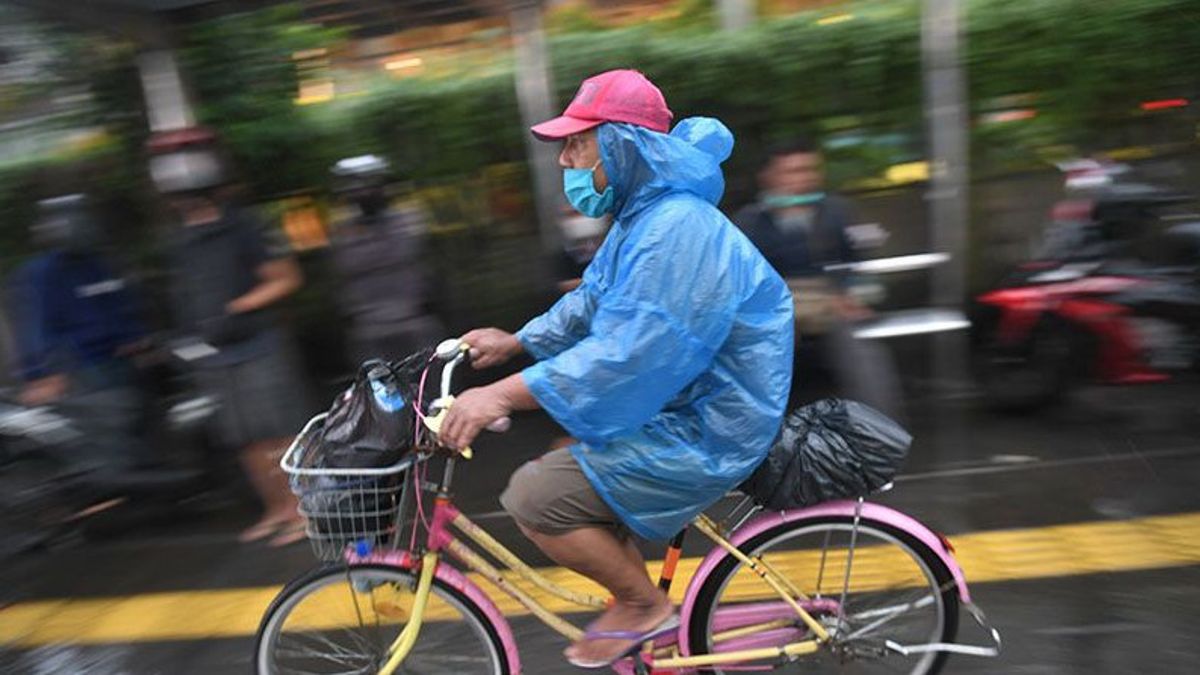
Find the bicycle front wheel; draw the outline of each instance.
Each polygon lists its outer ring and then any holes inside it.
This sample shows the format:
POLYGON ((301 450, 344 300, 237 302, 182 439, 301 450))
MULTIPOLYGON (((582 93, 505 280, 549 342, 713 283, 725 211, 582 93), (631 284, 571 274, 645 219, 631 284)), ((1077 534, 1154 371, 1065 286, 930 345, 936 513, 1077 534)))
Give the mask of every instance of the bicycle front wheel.
MULTIPOLYGON (((911 675, 930 675, 941 669, 947 654, 934 651, 902 656, 886 648, 888 641, 907 646, 953 641, 957 629, 959 601, 951 572, 936 553, 914 537, 886 524, 864 518, 856 524, 849 517, 831 517, 783 523, 754 537, 739 548, 752 557, 759 556, 807 598, 800 603, 828 631, 831 640, 813 655, 776 663, 779 673, 907 673, 911 675)), ((689 624, 689 645, 693 654, 732 652, 751 648, 776 647, 814 638, 812 633, 787 603, 733 556, 726 556, 702 585, 689 624)))
MULTIPOLYGON (((262 621, 257 637, 255 662, 258 675, 374 675, 385 662, 388 650, 411 616, 417 581, 416 575, 404 569, 383 565, 342 566, 320 569, 289 584, 275 599, 262 621)), ((396 672, 410 674, 459 673, 466 675, 507 675, 509 671, 505 649, 494 626, 479 607, 464 594, 435 578, 418 640, 396 672)))

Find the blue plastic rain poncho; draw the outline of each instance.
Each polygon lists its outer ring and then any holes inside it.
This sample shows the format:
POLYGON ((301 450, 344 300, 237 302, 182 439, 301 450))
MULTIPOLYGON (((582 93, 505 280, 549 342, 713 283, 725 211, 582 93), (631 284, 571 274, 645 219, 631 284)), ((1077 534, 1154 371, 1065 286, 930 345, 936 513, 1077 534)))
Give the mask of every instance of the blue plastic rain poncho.
POLYGON ((571 451, 599 495, 634 532, 649 539, 667 539, 750 474, 763 459, 780 426, 789 391, 793 348, 793 307, 788 288, 744 235, 715 208, 725 188, 720 165, 732 152, 733 136, 717 119, 697 118, 681 121, 669 135, 626 124, 607 123, 597 129, 601 160, 616 195, 614 225, 584 275, 582 284, 518 332, 518 339, 539 362, 524 371, 524 379, 540 405, 580 442, 571 451))

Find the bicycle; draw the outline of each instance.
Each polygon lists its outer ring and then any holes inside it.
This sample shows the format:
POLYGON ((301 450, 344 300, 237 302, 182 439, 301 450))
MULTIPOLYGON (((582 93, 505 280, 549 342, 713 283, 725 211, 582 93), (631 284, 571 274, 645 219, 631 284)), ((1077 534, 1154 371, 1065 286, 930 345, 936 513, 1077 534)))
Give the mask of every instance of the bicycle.
MULTIPOLYGON (((454 507, 450 493, 458 457, 446 458, 440 481, 431 484, 426 475, 433 453, 428 446, 385 469, 329 469, 305 467, 306 441, 323 422, 320 415, 309 422, 280 462, 293 480, 309 523, 308 534, 318 557, 331 563, 289 583, 268 607, 257 636, 255 662, 258 673, 479 673, 513 675, 522 672, 518 648, 509 624, 488 593, 443 558, 448 555, 514 599, 542 623, 571 641, 584 632, 540 603, 517 580, 585 610, 603 610, 606 599, 563 588, 529 566, 454 507), (503 571, 453 533, 452 529, 498 562, 503 571), (432 514, 425 513, 422 494, 433 492, 432 514), (408 511, 413 510, 407 542, 404 547, 408 511)), ((924 674, 937 672, 950 654, 998 656, 1001 638, 974 603, 948 541, 911 517, 861 498, 790 511, 763 513, 746 497, 719 523, 703 514, 690 526, 715 544, 686 585, 676 634, 654 640, 612 667, 625 675, 673 672, 716 673, 795 666, 854 664, 924 674), (990 645, 956 644, 960 608, 967 611, 992 640, 990 645)), ((466 359, 467 345, 448 340, 439 347, 435 358, 443 363, 440 395, 422 419, 427 433, 435 431, 451 402, 453 370, 466 359)), ((678 567, 686 528, 668 546, 658 584, 668 592, 678 567)))

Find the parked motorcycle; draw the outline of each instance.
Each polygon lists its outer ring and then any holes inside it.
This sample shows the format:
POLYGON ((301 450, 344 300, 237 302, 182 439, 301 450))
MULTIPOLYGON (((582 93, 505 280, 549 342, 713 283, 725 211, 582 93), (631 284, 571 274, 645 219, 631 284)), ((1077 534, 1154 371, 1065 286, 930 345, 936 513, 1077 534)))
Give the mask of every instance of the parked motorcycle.
POLYGON ((96 440, 69 410, 51 406, 28 407, 19 402, 14 391, 0 390, 0 559, 41 546, 52 545, 86 535, 90 523, 104 515, 144 515, 158 518, 180 514, 206 497, 221 481, 205 450, 205 426, 217 403, 182 386, 182 380, 174 378, 160 383, 147 440, 155 447, 170 451, 153 463, 139 462, 124 466, 113 466, 88 459, 105 455, 91 451, 96 440))
POLYGON ((1071 216, 1052 223, 1039 256, 1018 266, 994 288, 976 298, 971 315, 976 372, 989 405, 997 410, 1028 413, 1058 401, 1076 385, 1087 382, 1121 385, 1163 382, 1195 374, 1200 366, 1200 217, 1179 210, 1193 197, 1146 184, 1114 184, 1105 186, 1081 207, 1077 199, 1071 216))

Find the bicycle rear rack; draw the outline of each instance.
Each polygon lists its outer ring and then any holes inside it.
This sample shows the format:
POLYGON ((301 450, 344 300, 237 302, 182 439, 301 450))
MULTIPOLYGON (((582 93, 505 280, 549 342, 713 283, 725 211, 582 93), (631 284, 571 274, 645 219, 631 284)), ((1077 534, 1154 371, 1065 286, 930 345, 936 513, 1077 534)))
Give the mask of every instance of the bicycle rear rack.
POLYGON ((975 621, 977 625, 987 633, 993 642, 993 646, 968 645, 953 643, 932 643, 913 645, 901 645, 890 640, 885 642, 885 646, 892 651, 905 656, 928 652, 942 652, 981 657, 996 657, 1001 653, 1002 641, 999 632, 987 622, 986 617, 981 609, 973 603, 967 601, 963 606, 975 621))

